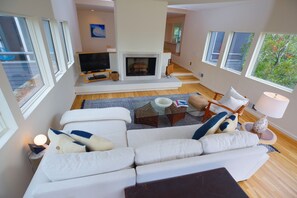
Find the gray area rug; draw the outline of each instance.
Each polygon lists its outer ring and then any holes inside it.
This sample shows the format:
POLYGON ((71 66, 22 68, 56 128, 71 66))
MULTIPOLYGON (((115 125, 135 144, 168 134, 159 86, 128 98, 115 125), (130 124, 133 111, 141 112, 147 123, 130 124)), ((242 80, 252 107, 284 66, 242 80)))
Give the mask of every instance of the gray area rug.
MULTIPOLYGON (((192 95, 198 94, 199 96, 199 93, 193 93, 191 94, 186 94, 164 95, 153 96, 143 97, 135 97, 123 98, 92 100, 84 100, 82 104, 81 109, 94 108, 118 107, 123 107, 127 108, 130 112, 132 120, 132 122, 126 126, 129 130, 130 129, 154 128, 154 127, 146 125, 140 124, 134 124, 134 109, 137 107, 134 105, 140 102, 149 102, 153 100, 158 97, 166 97, 175 100, 179 99, 188 101, 189 96, 192 95)), ((185 119, 179 121, 173 126, 177 126, 190 125, 202 123, 201 121, 202 117, 196 117, 186 113, 185 119)), ((167 127, 171 126, 167 116, 163 115, 159 117, 159 128, 163 127, 167 127)))

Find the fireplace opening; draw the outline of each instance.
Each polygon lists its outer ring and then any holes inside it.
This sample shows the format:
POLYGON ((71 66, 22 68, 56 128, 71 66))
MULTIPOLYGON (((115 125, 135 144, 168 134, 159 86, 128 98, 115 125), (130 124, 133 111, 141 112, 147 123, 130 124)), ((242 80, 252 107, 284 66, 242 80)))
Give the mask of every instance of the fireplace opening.
POLYGON ((155 57, 126 57, 126 76, 154 76, 155 74, 156 66, 156 62, 157 58, 155 57))

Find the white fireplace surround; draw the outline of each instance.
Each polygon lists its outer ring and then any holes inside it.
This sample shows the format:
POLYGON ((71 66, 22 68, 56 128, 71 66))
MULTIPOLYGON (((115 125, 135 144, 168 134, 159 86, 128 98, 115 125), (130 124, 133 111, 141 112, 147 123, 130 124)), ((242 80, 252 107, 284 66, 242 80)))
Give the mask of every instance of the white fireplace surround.
POLYGON ((122 65, 122 67, 120 70, 122 71, 122 75, 123 79, 121 80, 145 80, 160 79, 161 77, 161 71, 162 67, 161 60, 161 54, 157 53, 138 53, 132 52, 134 53, 122 53, 122 61, 118 61, 123 63, 118 66, 122 65), (156 64, 155 71, 155 75, 147 76, 127 76, 126 73, 126 58, 127 58, 129 57, 138 58, 136 57, 145 58, 156 58, 156 64))

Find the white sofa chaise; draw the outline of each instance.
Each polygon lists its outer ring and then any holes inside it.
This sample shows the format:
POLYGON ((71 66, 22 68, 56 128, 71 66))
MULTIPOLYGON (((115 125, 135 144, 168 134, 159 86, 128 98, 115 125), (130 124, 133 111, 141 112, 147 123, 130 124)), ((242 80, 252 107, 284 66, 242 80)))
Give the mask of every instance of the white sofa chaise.
MULTIPOLYGON (((209 170, 221 167, 225 167, 237 182, 250 178, 268 159, 267 150, 264 146, 256 146, 219 152, 211 154, 204 154, 197 156, 141 165, 126 167, 120 170, 75 178, 56 181, 52 181, 48 178, 43 169, 43 164, 50 155, 55 155, 50 144, 49 149, 43 158, 24 196, 25 197, 37 197, 48 198, 53 197, 57 198, 61 197, 80 197, 123 198, 125 188, 136 184, 183 175, 209 170)), ((61 122, 65 131, 78 130, 84 130, 100 136, 110 140, 114 143, 116 149, 131 147, 136 150, 145 145, 149 145, 154 142, 162 140, 175 139, 191 139, 194 133, 202 124, 175 127, 133 130, 126 130, 126 122, 131 122, 130 112, 123 108, 106 108, 104 109, 88 109, 68 111, 62 117, 61 122)))

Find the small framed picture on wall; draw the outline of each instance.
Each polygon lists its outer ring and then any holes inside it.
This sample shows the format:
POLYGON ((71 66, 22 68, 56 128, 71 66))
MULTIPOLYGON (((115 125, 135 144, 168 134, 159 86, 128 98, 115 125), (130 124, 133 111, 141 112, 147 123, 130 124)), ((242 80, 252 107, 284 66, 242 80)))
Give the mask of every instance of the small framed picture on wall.
POLYGON ((105 25, 103 24, 90 24, 91 37, 94 38, 106 38, 105 25))

